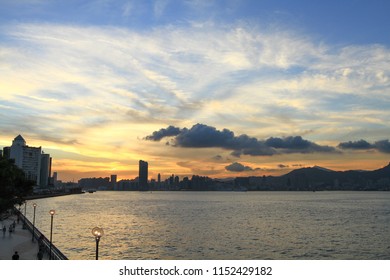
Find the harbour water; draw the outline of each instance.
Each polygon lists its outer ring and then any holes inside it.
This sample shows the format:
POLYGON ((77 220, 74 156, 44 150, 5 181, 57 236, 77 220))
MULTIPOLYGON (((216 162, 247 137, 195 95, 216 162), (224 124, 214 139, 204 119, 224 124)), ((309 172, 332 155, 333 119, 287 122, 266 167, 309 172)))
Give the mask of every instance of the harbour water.
POLYGON ((299 259, 350 259, 375 260, 390 259, 390 192, 109 192, 89 193, 27 201, 27 217, 32 220, 32 202, 37 203, 36 214, 36 226, 48 237, 50 233, 50 209, 55 209, 53 232, 53 243, 71 260, 94 259, 95 249, 95 241, 90 230, 96 226, 104 227, 104 235, 101 239, 99 249, 99 259, 195 259, 299 259))

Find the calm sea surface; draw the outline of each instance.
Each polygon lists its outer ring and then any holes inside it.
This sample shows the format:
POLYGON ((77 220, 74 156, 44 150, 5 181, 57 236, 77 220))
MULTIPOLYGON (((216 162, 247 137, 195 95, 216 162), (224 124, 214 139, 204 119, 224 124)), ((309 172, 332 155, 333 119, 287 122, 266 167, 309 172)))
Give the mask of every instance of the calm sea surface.
POLYGON ((91 233, 92 227, 99 226, 104 228, 105 234, 100 241, 99 252, 99 259, 288 259, 390 259, 390 192, 186 192, 98 192, 91 194, 74 195, 29 201, 27 205, 27 217, 32 221, 32 203, 37 202, 36 217, 36 225, 48 238, 50 233, 50 209, 55 209, 53 236, 53 243, 70 259, 94 259, 95 249, 95 240, 91 233))

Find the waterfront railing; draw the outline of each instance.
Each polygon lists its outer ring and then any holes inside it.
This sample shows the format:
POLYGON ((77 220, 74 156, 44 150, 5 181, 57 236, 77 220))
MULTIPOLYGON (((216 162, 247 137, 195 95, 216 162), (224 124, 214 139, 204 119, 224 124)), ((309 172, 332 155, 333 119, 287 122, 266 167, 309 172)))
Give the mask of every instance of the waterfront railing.
MULTIPOLYGON (((32 234, 34 231, 34 239, 39 241, 40 250, 41 249, 50 256, 50 242, 35 226, 35 229, 33 225, 18 209, 14 208, 15 213, 19 216, 20 219, 23 223, 26 229, 28 229, 32 234)), ((49 259, 56 260, 68 260, 68 259, 55 245, 51 244, 51 258, 49 259)))

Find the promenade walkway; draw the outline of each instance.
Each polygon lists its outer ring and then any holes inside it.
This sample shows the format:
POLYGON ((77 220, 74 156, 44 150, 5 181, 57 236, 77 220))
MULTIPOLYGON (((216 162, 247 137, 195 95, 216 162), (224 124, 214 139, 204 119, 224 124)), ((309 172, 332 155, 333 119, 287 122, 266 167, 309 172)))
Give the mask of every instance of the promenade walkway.
MULTIPOLYGON (((1 229, 0 232, 0 260, 11 260, 13 254, 17 251, 20 257, 20 260, 38 260, 37 255, 39 248, 38 241, 36 240, 32 243, 32 235, 30 231, 26 229, 23 229, 23 222, 21 221, 17 223, 17 215, 13 215, 0 222, 1 229), (9 226, 15 221, 16 224, 14 233, 9 233, 9 226), (7 230, 4 235, 2 229, 5 224, 7 230)), ((43 259, 48 259, 47 254, 44 254, 43 259)))

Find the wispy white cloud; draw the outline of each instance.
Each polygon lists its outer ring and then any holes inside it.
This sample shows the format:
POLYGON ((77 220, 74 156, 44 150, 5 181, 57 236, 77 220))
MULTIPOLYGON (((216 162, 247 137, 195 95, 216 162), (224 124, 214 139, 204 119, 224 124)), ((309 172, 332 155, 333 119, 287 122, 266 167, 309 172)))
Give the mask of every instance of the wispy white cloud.
MULTIPOLYGON (((315 41, 306 35, 290 30, 274 30, 243 24, 222 25, 211 22, 194 23, 183 26, 164 26, 141 32, 126 28, 110 27, 88 27, 53 24, 21 24, 1 27, 2 41, 0 48, 0 73, 2 80, 0 85, 1 129, 8 132, 34 127, 29 131, 44 135, 48 139, 58 133, 67 142, 77 139, 73 145, 86 145, 94 141, 99 148, 109 142, 108 136, 99 135, 99 129, 129 142, 123 148, 135 153, 141 144, 134 139, 144 136, 160 127, 171 125, 189 126, 201 122, 220 128, 228 127, 241 134, 246 133, 261 138, 299 134, 309 131, 310 139, 321 142, 346 140, 344 130, 351 132, 364 129, 369 133, 373 123, 377 134, 384 136, 390 120, 388 109, 390 102, 386 94, 390 87, 390 49, 380 45, 354 46, 335 46, 315 41)), ((168 1, 156 2, 156 15, 163 13, 168 1)), ((122 4, 123 14, 131 15, 132 2, 122 4)))
POLYGON ((158 0, 154 2, 154 6, 153 7, 154 11, 154 15, 158 18, 159 18, 164 14, 166 6, 169 4, 169 0, 158 0))
POLYGON ((129 17, 133 13, 135 9, 134 5, 132 1, 128 1, 124 3, 122 7, 122 15, 125 17, 129 17))

